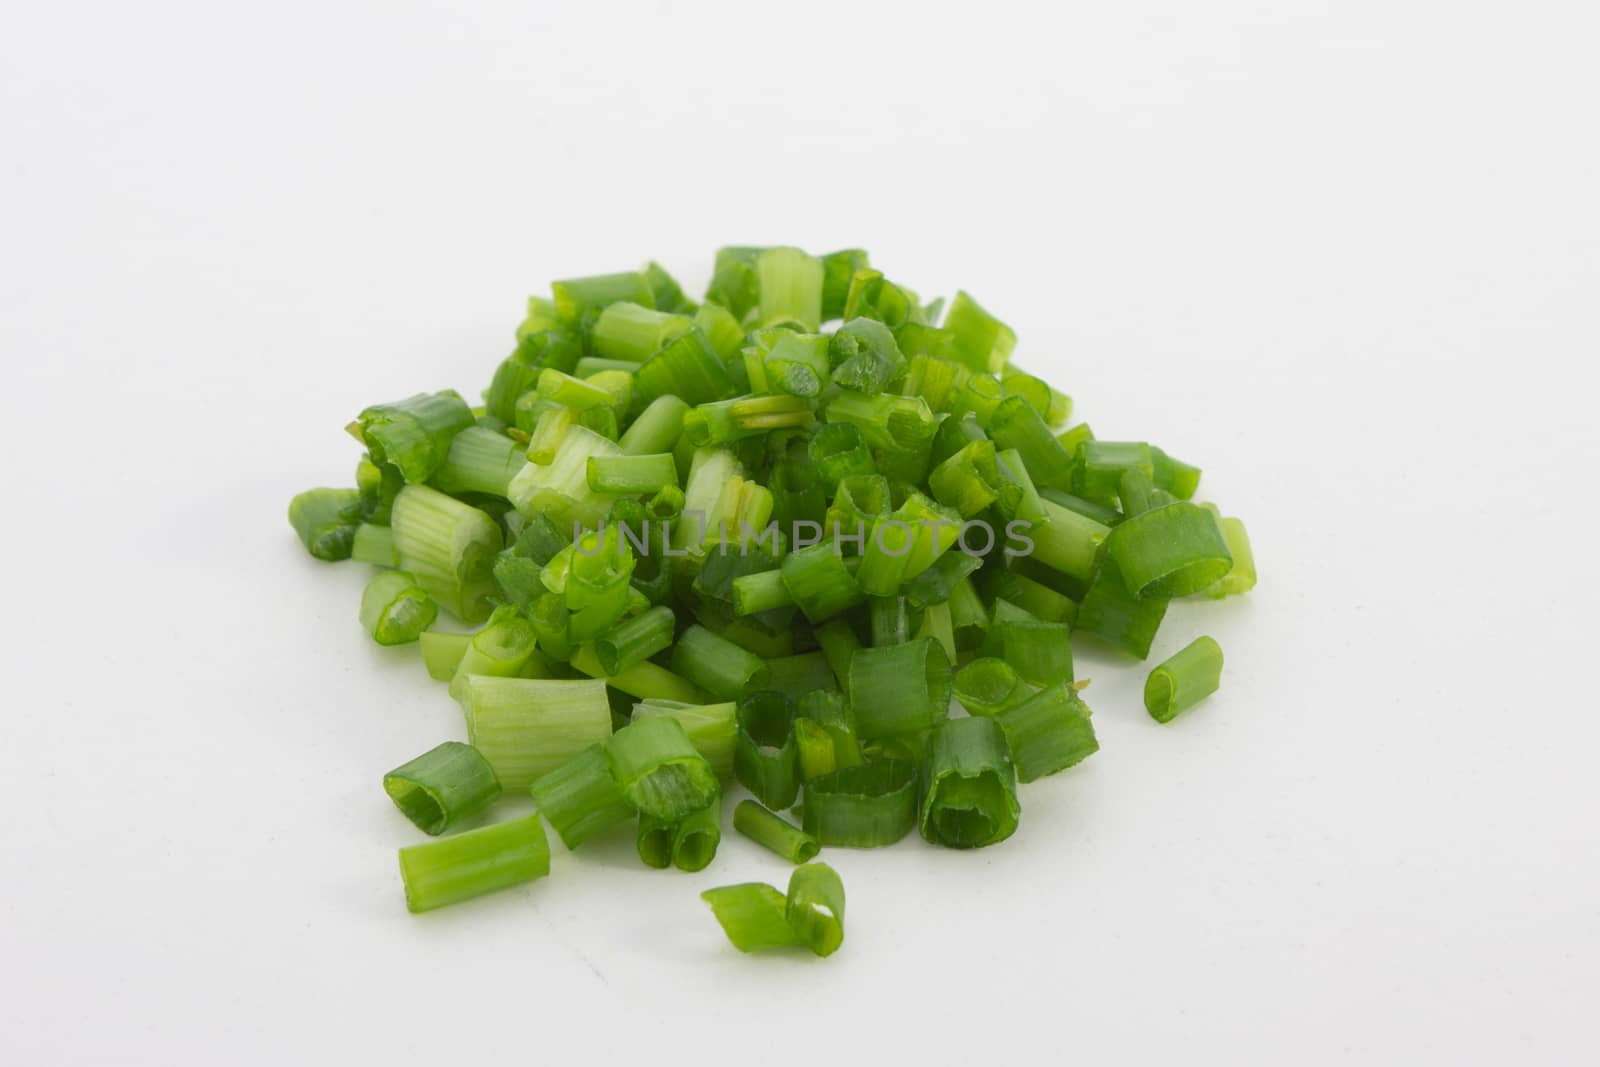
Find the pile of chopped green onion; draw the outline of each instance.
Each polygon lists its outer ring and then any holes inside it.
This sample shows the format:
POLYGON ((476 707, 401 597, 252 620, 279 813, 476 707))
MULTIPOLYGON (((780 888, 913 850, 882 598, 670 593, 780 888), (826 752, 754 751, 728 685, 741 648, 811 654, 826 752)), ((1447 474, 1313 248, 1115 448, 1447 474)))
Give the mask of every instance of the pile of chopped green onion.
MULTIPOLYGON (((1097 440, 1086 423, 1069 426, 1071 398, 1011 362, 1015 333, 964 292, 926 305, 852 249, 817 257, 789 247, 723 247, 704 301, 695 304, 660 265, 554 283, 549 298, 536 297, 476 408, 450 389, 367 407, 347 429, 363 448, 352 489, 310 489, 290 502, 289 520, 312 557, 375 565, 357 615, 378 644, 417 644, 427 670, 462 707, 467 743, 448 741, 384 776, 396 807, 433 840, 399 851, 407 905, 420 912, 548 874, 547 823, 569 848, 629 824, 643 864, 697 871, 715 860, 731 781, 752 795, 733 808, 732 828, 796 867, 787 897, 764 883, 724 887, 703 894, 738 949, 802 945, 826 956, 843 940, 844 887, 819 850, 887 846, 912 833, 953 849, 998 844, 1020 828, 1019 785, 1072 767, 1099 749, 1071 656, 1080 636, 1144 660, 1173 598, 1244 594, 1256 581, 1243 523, 1193 499, 1201 471, 1148 442, 1097 440), (467 829, 507 791, 531 793, 539 813, 467 829)), ((1223 653, 1203 636, 1150 672, 1144 693, 1148 714, 1163 724, 1217 690, 1223 653)))

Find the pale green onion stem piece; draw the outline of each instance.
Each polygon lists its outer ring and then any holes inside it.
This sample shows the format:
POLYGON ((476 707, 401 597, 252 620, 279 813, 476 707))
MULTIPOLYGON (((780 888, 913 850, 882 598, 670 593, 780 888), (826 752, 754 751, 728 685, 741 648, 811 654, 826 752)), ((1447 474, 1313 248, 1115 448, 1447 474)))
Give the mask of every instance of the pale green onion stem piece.
POLYGON ((549 847, 541 819, 537 814, 400 849, 399 861, 408 909, 416 914, 544 877, 549 871, 549 847))

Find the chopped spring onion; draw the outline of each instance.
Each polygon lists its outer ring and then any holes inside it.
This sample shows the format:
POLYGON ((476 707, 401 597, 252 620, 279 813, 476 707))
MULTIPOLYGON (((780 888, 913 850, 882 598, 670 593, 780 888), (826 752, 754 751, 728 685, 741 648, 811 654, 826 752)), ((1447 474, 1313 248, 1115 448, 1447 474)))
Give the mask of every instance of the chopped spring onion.
POLYGON ((392 521, 395 548, 400 568, 412 574, 438 605, 464 621, 479 622, 489 615, 495 587, 492 571, 494 557, 503 547, 501 528, 487 513, 427 486, 409 485, 395 498, 392 521))
POLYGON ((720 700, 737 700, 741 695, 761 688, 770 673, 761 659, 732 642, 699 625, 692 625, 681 635, 672 652, 672 669, 720 700))
POLYGON ((672 453, 642 455, 590 456, 587 461, 587 479, 590 489, 597 493, 612 495, 635 495, 658 492, 668 486, 678 484, 672 453))
POLYGON ((594 645, 595 653, 606 675, 615 676, 638 665, 657 653, 671 646, 674 629, 675 617, 670 607, 657 606, 639 615, 620 623, 607 634, 597 639, 594 645))
POLYGON ((904 837, 917 822, 917 765, 909 760, 887 759, 842 769, 806 782, 803 809, 803 826, 821 845, 869 848, 892 844, 904 837))
POLYGON ((288 510, 289 521, 309 553, 315 558, 326 561, 339 561, 350 558, 360 518, 360 493, 356 490, 322 488, 305 491, 292 499, 288 510))
POLYGON ((1073 681, 1073 661, 1069 628, 1065 624, 1016 620, 997 623, 989 632, 982 650, 985 656, 998 658, 1010 665, 1021 680, 1031 685, 1043 687, 1062 681, 1073 681))
POLYGON ((383 787, 401 813, 427 834, 437 835, 486 808, 501 795, 502 787, 489 764, 477 750, 460 742, 448 741, 384 775, 383 787))
POLYGON ((947 721, 932 732, 925 789, 921 804, 920 829, 926 840, 954 848, 972 848, 995 844, 1009 837, 1017 828, 1021 808, 1016 795, 1016 774, 1004 732, 991 718, 967 717, 947 721))
POLYGON ((737 733, 734 752, 735 777, 763 804, 778 811, 794 805, 799 787, 799 753, 794 731, 796 713, 794 703, 786 694, 769 689, 742 696, 737 705, 737 733))
POLYGON ((1224 536, 1213 515, 1195 504, 1178 502, 1131 517, 1114 528, 1106 540, 1107 551, 1120 570, 1130 592, 1139 599, 1180 597, 1201 591, 1227 575, 1233 566, 1224 536))
POLYGON ((671 856, 673 867, 686 872, 696 872, 710 865, 716 854, 721 838, 721 799, 719 794, 709 805, 680 819, 674 828, 671 856))
POLYGON ((766 848, 792 864, 806 863, 815 857, 821 847, 816 840, 775 813, 750 800, 746 800, 735 806, 733 824, 736 831, 766 848))
POLYGON ((426 482, 445 462, 454 436, 475 424, 475 416, 460 395, 449 389, 435 394, 419 394, 397 402, 370 406, 359 415, 353 431, 365 443, 375 463, 392 463, 399 468, 408 484, 426 482))
POLYGON ((370 581, 363 593, 359 612, 361 624, 378 644, 391 646, 413 642, 436 618, 437 608, 433 600, 417 583, 413 576, 404 571, 391 570, 380 572, 370 581))
POLYGON ((737 702, 704 705, 663 701, 645 701, 634 705, 633 717, 635 721, 654 716, 675 718, 684 729, 694 747, 707 761, 720 779, 732 778, 734 771, 734 752, 738 730, 736 720, 737 702))
POLYGON ((1160 723, 1169 722, 1180 713, 1194 706, 1219 689, 1223 658, 1220 646, 1210 636, 1202 636, 1154 668, 1148 677, 1144 690, 1144 701, 1149 714, 1160 723))
POLYGON ((747 883, 710 889, 701 894, 732 944, 741 952, 784 947, 806 947, 823 958, 840 948, 844 935, 845 892, 838 874, 824 863, 806 863, 792 872, 787 896, 765 883, 747 883))
POLYGON ((693 325, 692 320, 684 315, 655 310, 630 301, 620 301, 606 306, 595 321, 591 336, 594 351, 601 357, 636 364, 643 362, 670 341, 686 333, 693 325))
POLYGON ((993 717, 1005 710, 1032 697, 1033 690, 1021 682, 1016 671, 1003 659, 983 657, 972 660, 960 669, 954 677, 953 692, 954 699, 973 716, 993 717))
POLYGON ((351 545, 350 559, 386 568, 397 568, 399 564, 391 527, 363 523, 356 528, 351 545))
POLYGON ((589 746, 556 768, 538 777, 531 783, 530 790, 540 812, 557 832, 568 849, 575 849, 590 837, 633 817, 636 812, 613 776, 604 745, 596 743, 589 746))
MULTIPOLYGON (((559 281, 528 301, 510 354, 492 361, 481 408, 449 389, 367 407, 346 429, 360 444, 352 489, 313 489, 290 502, 289 522, 312 557, 373 564, 358 615, 382 644, 416 641, 425 667, 462 705, 471 746, 451 742, 390 773, 385 785, 403 812, 431 833, 455 828, 504 789, 530 789, 540 816, 443 841, 458 851, 406 853, 407 896, 418 910, 545 872, 541 818, 571 847, 630 819, 645 863, 698 871, 716 855, 723 790, 736 778, 757 796, 734 812, 735 827, 797 863, 823 845, 879 846, 919 829, 928 840, 963 849, 1002 841, 1019 823, 1016 786, 1076 764, 1099 746, 1073 678, 1076 638, 1147 658, 1173 598, 1234 596, 1255 586, 1256 569, 1243 523, 1195 499, 1202 471, 1145 440, 1102 441, 1073 417, 1072 397, 1012 362, 1015 332, 967 294, 927 302, 851 248, 819 257, 789 246, 719 248, 705 300, 697 305, 662 265, 559 281), (773 812, 796 804, 804 832, 773 812), (952 695, 968 712, 950 719, 952 695)), ((827 868, 801 868, 786 899, 770 886, 729 887, 707 895, 740 947, 805 944, 825 955, 842 936, 843 889, 827 868)), ((1147 710, 1163 722, 1216 688, 1222 654, 1204 638, 1149 673, 1147 710)))
POLYGON ((1072 686, 1064 681, 1042 690, 1027 700, 999 711, 994 717, 1004 733, 1014 762, 1018 779, 1025 783, 1070 767, 1097 751, 1099 746, 1090 721, 1088 710, 1072 686))
POLYGON ((419 647, 428 674, 433 680, 448 682, 455 676, 456 670, 472 639, 473 634, 428 630, 419 635, 419 647))
POLYGON ((549 848, 541 817, 533 815, 400 849, 399 860, 408 910, 420 913, 544 877, 549 873, 549 848))
POLYGON ((716 774, 705 759, 695 748, 680 723, 672 717, 658 716, 635 721, 613 734, 605 746, 613 774, 626 797, 642 813, 667 822, 674 822, 709 805, 719 792, 716 774))
POLYGON ((460 699, 466 718, 469 739, 494 769, 503 786, 508 790, 525 791, 535 779, 561 766, 584 749, 611 736, 611 716, 603 682, 575 681, 468 675, 462 679, 460 699))
POLYGON ((847 688, 860 738, 869 740, 930 729, 946 717, 951 693, 951 669, 948 657, 938 642, 927 638, 888 647, 862 648, 854 652, 849 666, 847 688))
POLYGON ((819 957, 829 956, 841 946, 844 935, 845 894, 841 879, 831 867, 823 863, 805 863, 791 874, 787 898, 787 915, 801 942, 819 957))

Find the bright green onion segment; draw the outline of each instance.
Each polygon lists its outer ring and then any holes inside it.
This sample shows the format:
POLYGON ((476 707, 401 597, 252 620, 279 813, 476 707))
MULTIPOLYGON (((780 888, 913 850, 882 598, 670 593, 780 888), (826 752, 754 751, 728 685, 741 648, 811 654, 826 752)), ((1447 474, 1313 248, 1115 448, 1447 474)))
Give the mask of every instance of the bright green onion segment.
MULTIPOLYGON (((643 865, 697 872, 714 862, 725 825, 795 867, 787 895, 758 882, 703 894, 737 948, 804 946, 826 956, 843 940, 843 886, 818 850, 887 846, 917 830, 928 843, 959 849, 994 846, 1020 830, 1019 786, 1071 768, 1099 749, 1074 658, 1091 644, 1134 663, 1148 656, 1175 599, 1242 595, 1257 584, 1256 560, 1242 520, 1196 498, 1202 471, 1147 440, 1098 440, 1063 391, 1012 363, 1016 333, 967 292, 927 302, 851 248, 817 257, 793 247, 730 246, 717 251, 710 287, 697 304, 661 266, 562 280, 529 301, 509 355, 482 370, 483 406, 449 389, 371 404, 346 427, 359 446, 352 488, 313 488, 290 501, 289 523, 310 557, 370 567, 357 616, 375 644, 416 647, 427 672, 461 705, 461 735, 387 773, 383 788, 405 817, 436 840, 400 850, 407 906, 421 912, 547 874, 546 823, 569 851, 628 827, 643 865), (502 791, 530 793, 538 813, 492 821, 502 791)), ((1148 714, 1162 724, 1217 691, 1223 657, 1215 641, 1202 636, 1150 671, 1143 693, 1148 714)))
POLYGON ((791 874, 787 896, 765 883, 746 883, 710 889, 701 894, 732 944, 741 952, 803 946, 822 958, 831 955, 842 945, 844 934, 845 892, 839 875, 824 862, 799 865, 791 874))

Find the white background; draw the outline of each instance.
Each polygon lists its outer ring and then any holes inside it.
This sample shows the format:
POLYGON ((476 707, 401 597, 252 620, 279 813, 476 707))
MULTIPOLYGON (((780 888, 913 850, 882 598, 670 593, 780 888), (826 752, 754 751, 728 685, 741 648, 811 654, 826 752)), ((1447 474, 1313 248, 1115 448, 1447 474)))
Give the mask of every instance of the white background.
POLYGON ((174 4, 13 4, 0 17, 0 323, 5 685, 0 700, 0 1045, 9 1063, 594 1062, 600 1054, 666 1061, 1397 1063, 1594 1062, 1600 926, 1595 827, 1597 548, 1593 419, 1600 265, 1597 26, 1590 3, 1190 2, 1054 5, 174 4), (847 945, 833 959, 739 957, 696 896, 711 884, 787 877, 780 862, 730 833, 713 868, 694 876, 640 868, 628 843, 557 857, 546 881, 422 918, 405 913, 393 850, 419 839, 378 788, 383 771, 462 730, 458 711, 409 653, 375 649, 354 621, 365 568, 307 559, 282 514, 296 490, 349 481, 357 452, 340 427, 365 404, 447 385, 475 393, 507 350, 525 297, 555 278, 662 260, 699 291, 719 243, 864 246, 890 275, 929 295, 964 286, 1018 329, 1018 360, 1065 387, 1102 438, 1150 438, 1207 469, 1202 493, 1249 521, 1263 582, 1248 600, 1174 608, 1154 658, 1208 631, 1229 656, 1221 693, 1167 728, 1141 710, 1142 667, 1081 649, 1103 751, 1078 769, 1025 788, 1022 830, 1004 846, 966 855, 910 841, 882 852, 828 852, 849 888, 847 945))

